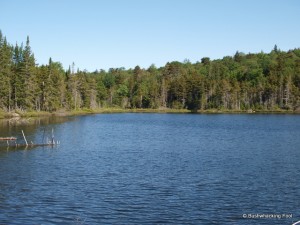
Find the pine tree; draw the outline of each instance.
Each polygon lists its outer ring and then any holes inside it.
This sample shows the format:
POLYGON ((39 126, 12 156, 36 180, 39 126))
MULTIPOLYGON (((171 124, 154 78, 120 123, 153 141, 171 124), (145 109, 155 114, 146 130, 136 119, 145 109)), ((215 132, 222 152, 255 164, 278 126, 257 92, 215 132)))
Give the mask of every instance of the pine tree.
POLYGON ((20 72, 21 75, 25 85, 23 94, 25 99, 24 101, 24 105, 23 105, 25 109, 34 109, 35 103, 36 101, 35 96, 37 85, 36 86, 35 71, 35 61, 34 56, 31 50, 29 38, 29 36, 27 36, 26 45, 23 52, 23 58, 21 63, 20 72))
POLYGON ((3 37, 1 31, 0 32, 0 110, 1 108, 7 111, 11 111, 11 83, 10 83, 12 72, 11 64, 12 54, 12 50, 8 43, 7 42, 6 37, 3 37))

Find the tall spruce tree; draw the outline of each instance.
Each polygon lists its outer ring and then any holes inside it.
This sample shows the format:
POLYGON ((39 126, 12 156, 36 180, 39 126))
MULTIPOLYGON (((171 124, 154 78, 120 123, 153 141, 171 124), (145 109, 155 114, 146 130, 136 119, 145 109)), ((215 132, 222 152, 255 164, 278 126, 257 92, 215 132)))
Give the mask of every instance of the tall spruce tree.
POLYGON ((12 102, 11 99, 11 92, 12 92, 11 88, 11 84, 12 68, 11 69, 12 50, 11 46, 7 43, 6 37, 3 37, 1 31, 0 30, 0 108, 6 111, 10 111, 12 102))
POLYGON ((30 46, 29 36, 27 36, 26 44, 22 55, 23 55, 20 68, 20 76, 22 76, 22 80, 23 80, 25 85, 24 86, 23 94, 24 98, 23 107, 30 110, 34 108, 36 100, 36 94, 35 96, 37 85, 36 86, 35 65, 35 59, 30 46))

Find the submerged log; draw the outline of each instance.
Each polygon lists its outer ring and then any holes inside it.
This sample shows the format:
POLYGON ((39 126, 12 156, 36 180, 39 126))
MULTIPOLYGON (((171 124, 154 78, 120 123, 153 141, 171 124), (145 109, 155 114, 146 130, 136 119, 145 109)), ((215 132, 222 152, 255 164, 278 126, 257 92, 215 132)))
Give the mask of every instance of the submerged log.
POLYGON ((55 140, 54 137, 54 132, 52 128, 52 136, 51 141, 48 141, 48 138, 46 143, 36 143, 38 144, 31 142, 33 141, 28 142, 25 135, 23 130, 21 130, 25 143, 26 144, 20 144, 15 141, 18 138, 14 137, 0 137, 0 141, 6 141, 7 143, 7 147, 17 147, 15 148, 23 147, 27 148, 28 147, 48 146, 52 146, 50 147, 56 146, 60 144, 60 141, 55 140), (14 140, 14 143, 8 142, 11 141, 14 140))
POLYGON ((18 139, 15 137, 0 137, 0 141, 14 140, 18 139))
POLYGON ((29 145, 24 144, 12 143, 14 144, 7 145, 7 150, 24 150, 33 149, 38 147, 47 148, 54 148, 58 145, 56 144, 27 144, 29 145))
POLYGON ((47 146, 54 146, 58 145, 55 143, 51 144, 53 143, 43 144, 37 144, 31 143, 33 144, 27 144, 29 145, 23 144, 19 144, 11 145, 12 147, 16 146, 14 147, 32 147, 47 146))

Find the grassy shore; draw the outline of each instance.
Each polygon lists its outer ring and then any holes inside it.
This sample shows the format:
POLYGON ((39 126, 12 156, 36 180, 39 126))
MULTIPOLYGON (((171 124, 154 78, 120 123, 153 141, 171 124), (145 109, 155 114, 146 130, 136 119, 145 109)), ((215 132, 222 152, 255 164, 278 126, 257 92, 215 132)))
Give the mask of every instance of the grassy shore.
POLYGON ((91 114, 112 113, 190 113, 190 111, 185 109, 132 109, 126 109, 120 108, 114 107, 116 108, 108 108, 90 109, 86 109, 74 110, 70 111, 60 110, 56 112, 51 112, 53 113, 42 111, 26 111, 6 112, 0 111, 0 119, 10 118, 17 117, 27 118, 30 117, 37 117, 58 116, 69 116, 86 115, 91 114))
POLYGON ((133 109, 113 108, 100 108, 98 109, 86 109, 61 112, 54 112, 53 115, 60 116, 72 116, 89 114, 93 114, 110 113, 188 113, 191 111, 184 109, 133 109))
POLYGON ((0 111, 0 119, 19 117, 25 118, 32 117, 37 117, 60 116, 69 116, 86 115, 90 114, 113 113, 187 113, 210 114, 266 114, 299 114, 299 111, 285 110, 245 110, 221 110, 215 109, 203 110, 199 110, 196 112, 192 112, 186 109, 172 109, 168 108, 158 109, 125 109, 115 107, 117 108, 109 108, 89 109, 85 109, 68 111, 62 110, 55 112, 49 113, 51 112, 39 111, 26 111, 6 112, 0 111))

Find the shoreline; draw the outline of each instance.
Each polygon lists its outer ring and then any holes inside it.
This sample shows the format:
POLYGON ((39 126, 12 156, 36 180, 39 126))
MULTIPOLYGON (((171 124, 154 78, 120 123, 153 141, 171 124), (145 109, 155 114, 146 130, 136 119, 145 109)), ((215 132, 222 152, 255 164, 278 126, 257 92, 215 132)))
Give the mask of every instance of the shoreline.
POLYGON ((93 114, 116 113, 171 113, 194 114, 292 114, 299 115, 300 111, 282 110, 219 110, 215 109, 203 110, 199 110, 196 112, 192 112, 186 109, 172 109, 168 108, 160 109, 133 109, 111 108, 104 108, 100 109, 85 109, 69 111, 63 111, 51 112, 53 113, 43 111, 37 112, 38 111, 24 112, 0 112, 0 119, 21 118, 44 117, 59 116, 57 117, 71 116, 86 115, 93 114))

